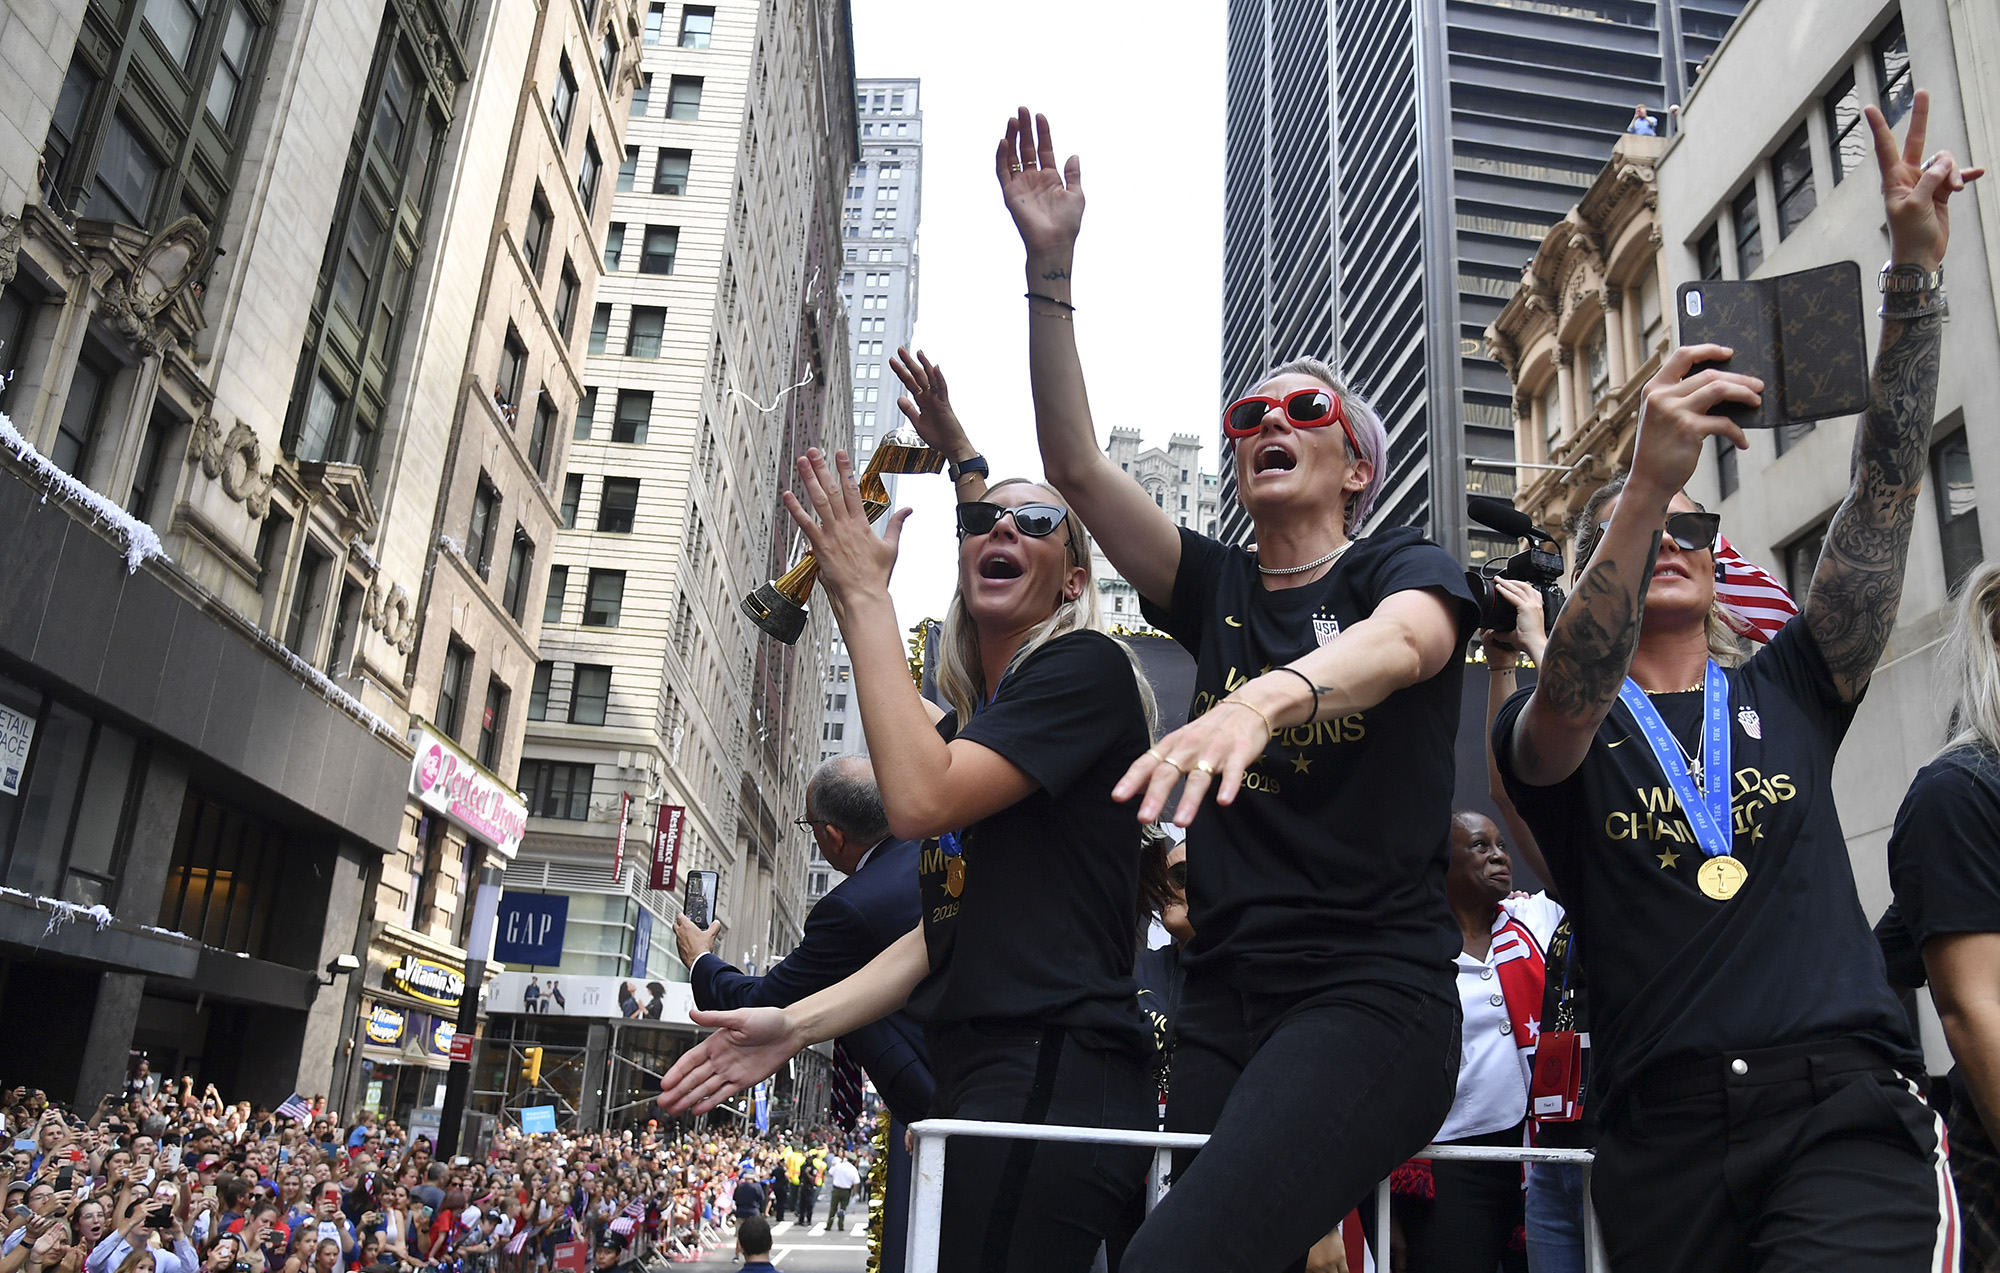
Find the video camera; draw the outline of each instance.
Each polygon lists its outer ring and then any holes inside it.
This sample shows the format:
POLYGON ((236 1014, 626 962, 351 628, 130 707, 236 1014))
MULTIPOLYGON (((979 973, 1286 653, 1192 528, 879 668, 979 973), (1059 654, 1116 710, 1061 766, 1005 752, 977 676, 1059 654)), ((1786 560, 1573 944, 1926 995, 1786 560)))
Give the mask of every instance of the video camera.
POLYGON ((1551 532, 1536 526, 1528 516, 1502 500, 1486 496, 1471 496, 1467 507, 1472 520, 1503 535, 1529 540, 1529 549, 1504 559, 1489 560, 1482 568, 1466 570, 1467 580, 1480 611, 1479 627, 1499 632, 1515 632, 1518 616, 1516 607, 1490 585, 1490 579, 1505 578, 1525 582, 1536 588, 1543 600, 1545 631, 1552 630, 1566 598, 1559 584, 1564 574, 1564 560, 1560 545, 1551 532))

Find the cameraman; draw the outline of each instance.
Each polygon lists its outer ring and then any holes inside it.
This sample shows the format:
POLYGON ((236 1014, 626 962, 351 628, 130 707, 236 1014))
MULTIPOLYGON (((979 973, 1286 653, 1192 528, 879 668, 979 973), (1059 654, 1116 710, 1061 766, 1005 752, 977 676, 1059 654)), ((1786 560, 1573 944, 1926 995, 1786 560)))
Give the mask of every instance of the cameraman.
POLYGON ((1723 667, 1735 644, 1713 641, 1716 522, 1681 491, 1713 436, 1748 445, 1722 404, 1759 405, 1762 382, 1703 363, 1728 362, 1727 347, 1681 347, 1646 388, 1630 473, 1594 493, 1578 517, 1578 554, 1590 563, 1551 638, 1537 686, 1505 704, 1492 742, 1507 790, 1534 830, 1572 915, 1592 995, 1593 1083, 1602 1118, 1591 1190, 1613 1267, 1632 1273, 1757 1268, 1954 1269, 1957 1218, 1938 1122, 1910 1082, 1923 1064, 1860 905, 1832 791, 1832 762, 1894 625, 1933 416, 1944 299, 1936 287, 1947 239, 1946 201, 1980 170, 1959 171, 1948 153, 1922 159, 1930 97, 1917 92, 1901 148, 1876 107, 1869 107, 1893 251, 1888 275, 1921 290, 1887 291, 1869 408, 1856 429, 1851 493, 1831 521, 1805 610, 1742 667, 1723 667))

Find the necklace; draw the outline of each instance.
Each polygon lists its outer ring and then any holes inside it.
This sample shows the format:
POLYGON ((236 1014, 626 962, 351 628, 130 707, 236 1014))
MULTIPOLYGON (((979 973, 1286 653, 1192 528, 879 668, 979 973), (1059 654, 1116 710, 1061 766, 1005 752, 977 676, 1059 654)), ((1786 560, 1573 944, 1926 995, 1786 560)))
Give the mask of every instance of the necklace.
MULTIPOLYGON (((1705 796, 1707 792, 1703 773, 1702 754, 1705 750, 1705 734, 1698 746, 1698 752, 1690 753, 1675 734, 1667 731, 1684 758, 1688 773, 1699 791, 1705 796)), ((1706 691, 1705 681, 1679 691, 1662 691, 1659 693, 1678 693, 1706 691)))
POLYGON ((1257 567, 1261 574, 1269 576, 1288 576, 1308 572, 1335 561, 1351 547, 1355 541, 1349 540, 1336 549, 1315 560, 1299 566, 1279 568, 1268 567, 1259 562, 1257 567))

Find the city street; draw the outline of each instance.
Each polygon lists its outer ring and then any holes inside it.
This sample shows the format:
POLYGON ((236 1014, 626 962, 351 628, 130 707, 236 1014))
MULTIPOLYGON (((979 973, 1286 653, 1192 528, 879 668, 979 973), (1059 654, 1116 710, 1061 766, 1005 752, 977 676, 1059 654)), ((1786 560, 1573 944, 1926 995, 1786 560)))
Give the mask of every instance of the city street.
MULTIPOLYGON (((823 1188, 815 1222, 807 1227, 790 1218, 773 1224, 772 1263, 783 1273, 859 1273, 867 1267, 868 1247, 865 1206, 850 1208, 846 1230, 827 1232, 826 1192, 823 1188)), ((726 1269, 741 1266, 731 1244, 694 1263, 692 1267, 726 1269)))

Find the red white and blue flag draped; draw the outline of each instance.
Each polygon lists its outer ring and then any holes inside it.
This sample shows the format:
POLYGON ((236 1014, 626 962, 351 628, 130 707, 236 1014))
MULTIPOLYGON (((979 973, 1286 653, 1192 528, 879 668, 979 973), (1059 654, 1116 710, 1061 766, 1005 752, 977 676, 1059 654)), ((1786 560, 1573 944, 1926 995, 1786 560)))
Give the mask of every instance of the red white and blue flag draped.
POLYGON ((1730 627, 1740 635, 1765 644, 1799 611, 1790 594, 1778 580, 1737 552, 1725 537, 1719 537, 1714 556, 1722 576, 1716 583, 1715 594, 1730 627))
POLYGON ((274 1110, 276 1116, 296 1119, 302 1121, 310 1121, 314 1114, 312 1107, 304 1097, 295 1092, 274 1110))
POLYGON ((634 1230, 639 1220, 644 1217, 646 1208, 644 1201, 634 1201, 627 1206, 619 1216, 610 1222, 609 1228, 612 1232, 628 1237, 634 1230))

